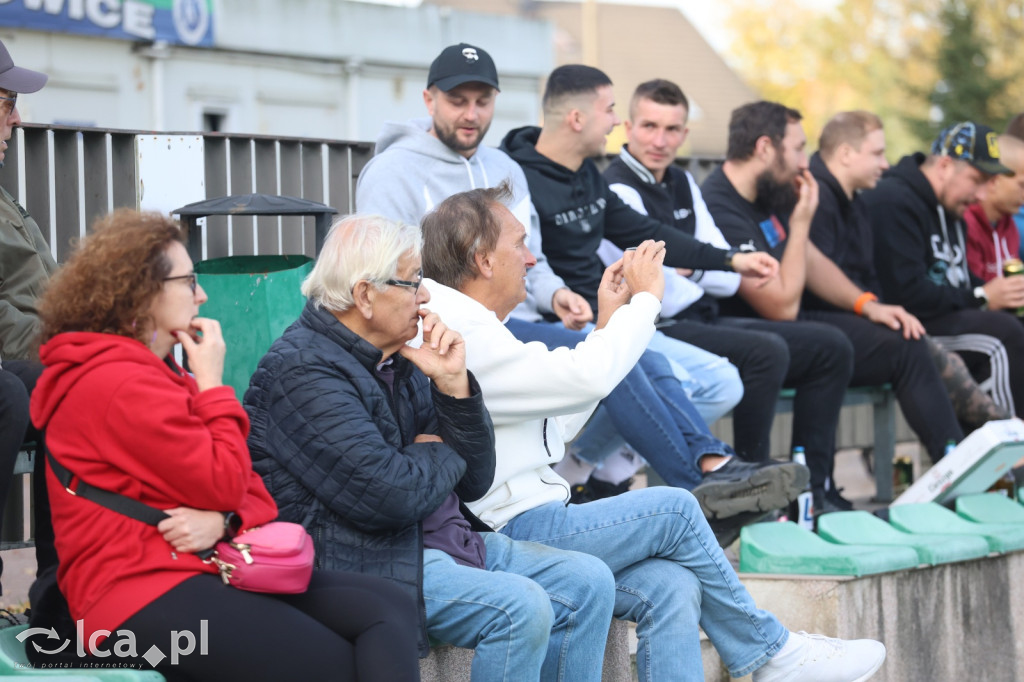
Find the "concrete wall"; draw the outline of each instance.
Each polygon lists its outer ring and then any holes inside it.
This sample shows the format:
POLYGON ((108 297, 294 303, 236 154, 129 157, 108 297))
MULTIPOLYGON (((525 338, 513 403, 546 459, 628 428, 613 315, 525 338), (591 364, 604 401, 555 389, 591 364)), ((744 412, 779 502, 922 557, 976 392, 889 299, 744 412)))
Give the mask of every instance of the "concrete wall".
MULTIPOLYGON (((984 559, 853 579, 826 579, 814 577, 739 575, 759 606, 776 614, 787 628, 847 638, 870 637, 884 642, 888 650, 887 660, 872 682, 961 682, 965 680, 984 680, 988 682, 1020 682, 1024 677, 1024 551, 984 559)), ((706 679, 724 682, 730 679, 708 644, 705 648, 706 679)))

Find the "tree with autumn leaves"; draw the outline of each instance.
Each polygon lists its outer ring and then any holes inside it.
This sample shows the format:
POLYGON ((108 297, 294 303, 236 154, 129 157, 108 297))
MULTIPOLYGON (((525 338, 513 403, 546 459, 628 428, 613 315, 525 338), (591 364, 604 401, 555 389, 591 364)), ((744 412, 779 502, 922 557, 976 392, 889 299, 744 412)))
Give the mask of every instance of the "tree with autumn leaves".
POLYGON ((879 114, 885 121, 890 158, 925 147, 940 128, 957 120, 974 119, 1000 130, 1013 115, 1024 110, 1024 0, 840 0, 829 10, 812 9, 806 0, 727 0, 732 4, 730 24, 735 38, 727 58, 762 96, 802 110, 809 138, 814 142, 824 123, 837 111, 866 108, 879 114))

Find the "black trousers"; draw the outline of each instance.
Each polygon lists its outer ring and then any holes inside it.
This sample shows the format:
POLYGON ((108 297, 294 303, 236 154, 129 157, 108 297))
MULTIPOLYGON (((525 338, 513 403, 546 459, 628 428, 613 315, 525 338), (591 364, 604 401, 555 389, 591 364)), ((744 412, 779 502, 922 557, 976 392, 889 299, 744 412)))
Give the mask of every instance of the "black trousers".
POLYGON ((990 394, 995 402, 1017 416, 1024 418, 1024 327, 1018 319, 1009 313, 1000 311, 961 310, 922 321, 928 332, 943 347, 959 354, 974 377, 990 394))
MULTIPOLYGON (((2 526, 3 517, 12 482, 14 465, 19 451, 24 441, 38 438, 38 432, 31 424, 29 416, 29 397, 42 371, 42 366, 33 362, 13 360, 5 360, 0 371, 0 526, 2 526)), ((0 558, 0 575, 2 575, 2 558, 0 558)))
POLYGON ((178 680, 222 682, 226 680, 328 680, 370 682, 402 682, 419 680, 417 640, 419 619, 416 606, 392 580, 359 574, 315 570, 308 592, 297 595, 269 595, 243 591, 224 585, 218 576, 205 574, 189 578, 142 609, 122 624, 98 649, 113 655, 92 660, 105 663, 132 662, 149 669, 143 659, 118 657, 119 629, 132 632, 140 658, 153 646, 166 656, 155 667, 170 681, 178 680), (180 634, 172 639, 172 631, 192 633, 195 642, 193 651, 172 660, 172 648, 185 652, 188 641, 180 634), (201 634, 206 620, 206 655, 202 654, 201 634))
POLYGON ((854 370, 850 386, 870 386, 891 382, 902 411, 908 423, 923 443, 933 461, 938 461, 943 455, 948 441, 958 442, 964 437, 946 389, 925 340, 905 340, 901 333, 881 326, 849 312, 804 311, 800 318, 832 324, 844 332, 854 347, 854 370))
POLYGON ((765 462, 770 456, 770 434, 779 390, 783 387, 796 389, 793 416, 792 445, 805 447, 812 488, 822 489, 833 468, 837 424, 845 391, 853 372, 853 348, 843 333, 830 325, 814 322, 780 322, 754 318, 722 317, 711 322, 685 321, 660 329, 666 334, 727 358, 738 368, 744 385, 744 396, 733 411, 734 449, 742 458, 765 462))

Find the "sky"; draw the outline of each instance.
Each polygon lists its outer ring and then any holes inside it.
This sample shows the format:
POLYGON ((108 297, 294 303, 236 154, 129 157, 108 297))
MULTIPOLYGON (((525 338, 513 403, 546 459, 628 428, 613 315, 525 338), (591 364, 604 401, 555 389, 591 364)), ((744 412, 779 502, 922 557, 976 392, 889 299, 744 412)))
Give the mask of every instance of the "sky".
MULTIPOLYGON (((725 21, 727 17, 727 10, 724 3, 709 0, 611 0, 620 4, 641 4, 648 5, 678 7, 697 28, 713 47, 721 53, 728 48, 729 40, 728 32, 725 28, 725 21)), ((421 0, 356 0, 369 3, 405 6, 417 6, 421 4, 421 0)), ((830 2, 830 0, 811 0, 813 1, 830 2)))
MULTIPOLYGON (((729 11, 727 3, 716 0, 608 0, 620 4, 639 4, 643 5, 677 7, 690 21, 713 48, 726 57, 731 40, 730 33, 726 25, 729 11)), ((809 9, 829 9, 835 6, 840 0, 802 0, 809 9)), ((415 6, 421 5, 421 0, 358 0, 358 1, 392 5, 415 6)))

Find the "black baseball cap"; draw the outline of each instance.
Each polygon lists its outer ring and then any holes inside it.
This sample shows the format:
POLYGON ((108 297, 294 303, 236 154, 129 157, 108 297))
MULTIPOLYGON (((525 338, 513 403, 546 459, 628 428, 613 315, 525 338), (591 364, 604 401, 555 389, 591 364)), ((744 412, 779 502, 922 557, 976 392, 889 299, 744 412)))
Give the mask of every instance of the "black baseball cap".
POLYGON ((943 130, 933 144, 931 150, 932 155, 947 156, 965 161, 982 172, 992 175, 1014 175, 1014 171, 1001 163, 996 131, 987 126, 968 121, 958 123, 943 130))
POLYGON ((470 82, 480 82, 500 90, 496 68, 490 55, 483 49, 464 43, 446 47, 431 64, 428 76, 427 87, 436 86, 441 90, 446 92, 460 85, 470 82))
POLYGON ((0 40, 0 88, 17 93, 32 93, 41 89, 48 80, 48 76, 42 73, 15 66, 13 60, 5 46, 0 40))

